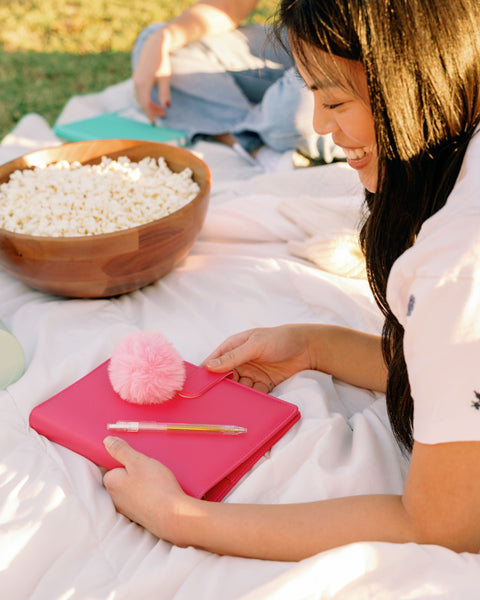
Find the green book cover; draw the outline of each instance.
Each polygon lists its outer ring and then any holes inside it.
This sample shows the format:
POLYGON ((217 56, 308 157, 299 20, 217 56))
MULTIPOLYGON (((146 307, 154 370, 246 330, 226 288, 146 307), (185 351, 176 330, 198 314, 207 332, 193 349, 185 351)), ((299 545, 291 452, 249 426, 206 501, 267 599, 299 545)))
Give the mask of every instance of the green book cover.
POLYGON ((68 141, 83 141, 105 139, 128 139, 175 143, 180 146, 186 143, 185 133, 179 130, 145 123, 121 116, 115 113, 107 113, 95 117, 53 126, 56 135, 68 141))

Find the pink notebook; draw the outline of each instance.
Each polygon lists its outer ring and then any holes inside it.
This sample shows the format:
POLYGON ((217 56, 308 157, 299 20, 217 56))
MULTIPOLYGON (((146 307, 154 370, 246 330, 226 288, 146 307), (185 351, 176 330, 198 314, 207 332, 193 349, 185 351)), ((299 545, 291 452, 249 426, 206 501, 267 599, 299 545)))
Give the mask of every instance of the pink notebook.
POLYGON ((186 362, 186 381, 182 390, 166 403, 154 405, 137 405, 122 400, 110 385, 107 360, 81 379, 33 409, 30 415, 30 424, 37 432, 66 447, 109 469, 120 465, 104 450, 103 439, 109 434, 124 438, 135 449, 160 461, 173 471, 185 492, 195 497, 216 501, 220 501, 240 479, 293 425, 301 417, 297 406, 235 382, 225 374, 214 374, 205 369, 186 362), (227 435, 215 433, 142 431, 138 433, 107 431, 107 424, 118 421, 149 421, 237 425, 247 428, 247 432, 237 435, 227 435))

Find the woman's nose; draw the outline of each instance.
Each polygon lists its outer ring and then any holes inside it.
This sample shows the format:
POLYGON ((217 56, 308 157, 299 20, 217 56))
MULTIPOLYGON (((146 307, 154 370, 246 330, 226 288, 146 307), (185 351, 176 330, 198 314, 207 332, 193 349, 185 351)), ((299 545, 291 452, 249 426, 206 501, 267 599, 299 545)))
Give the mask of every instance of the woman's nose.
POLYGON ((332 133, 338 129, 337 123, 332 110, 325 107, 321 101, 315 99, 313 121, 313 127, 316 133, 320 135, 326 135, 332 133))

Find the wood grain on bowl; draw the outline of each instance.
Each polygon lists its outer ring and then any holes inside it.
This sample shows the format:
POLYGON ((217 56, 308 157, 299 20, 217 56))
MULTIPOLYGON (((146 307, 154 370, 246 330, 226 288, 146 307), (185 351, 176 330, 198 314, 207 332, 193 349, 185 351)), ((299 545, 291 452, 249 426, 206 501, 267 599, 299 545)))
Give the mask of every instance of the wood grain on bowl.
MULTIPOLYGON (((0 229, 0 263, 7 272, 34 288, 57 295, 81 298, 103 298, 133 291, 153 282, 171 271, 190 251, 203 225, 208 207, 211 187, 211 173, 206 163, 187 149, 161 143, 130 140, 96 140, 66 144, 30 153, 0 166, 0 184, 6 182, 14 171, 42 166, 63 160, 85 164, 99 163, 104 155, 114 159, 124 155, 136 162, 147 156, 155 158, 164 157, 170 170, 177 172, 189 167, 200 190, 193 200, 178 210, 158 220, 124 230, 91 236, 59 237, 33 236, 0 229)), ((32 196, 32 206, 36 202, 32 196)))

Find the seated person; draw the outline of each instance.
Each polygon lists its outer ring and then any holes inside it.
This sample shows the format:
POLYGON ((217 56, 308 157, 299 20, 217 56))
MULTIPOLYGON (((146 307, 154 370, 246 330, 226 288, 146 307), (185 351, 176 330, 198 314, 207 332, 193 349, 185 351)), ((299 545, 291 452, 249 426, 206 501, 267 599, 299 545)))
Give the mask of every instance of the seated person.
POLYGON ((319 136, 312 127, 313 99, 298 75, 291 56, 283 49, 268 41, 269 29, 261 25, 239 25, 256 7, 258 0, 212 0, 196 2, 170 22, 152 24, 141 32, 135 44, 132 57, 135 94, 140 107, 153 123, 161 117, 164 125, 185 131, 189 143, 199 136, 213 137, 231 146, 237 142, 243 149, 254 156, 264 145, 279 153, 294 149, 315 162, 328 162, 344 157, 343 153, 332 141, 331 136, 319 136))

